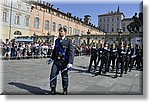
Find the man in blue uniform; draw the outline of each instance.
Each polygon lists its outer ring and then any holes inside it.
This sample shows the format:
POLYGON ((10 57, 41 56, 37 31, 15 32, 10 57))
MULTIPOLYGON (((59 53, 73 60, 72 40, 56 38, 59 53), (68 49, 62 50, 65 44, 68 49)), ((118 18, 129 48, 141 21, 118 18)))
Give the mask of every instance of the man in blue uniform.
POLYGON ((54 60, 54 62, 52 66, 50 77, 50 80, 52 80, 50 83, 51 90, 51 94, 54 95, 56 94, 56 90, 57 76, 53 81, 52 79, 59 74, 59 71, 61 71, 62 80, 63 94, 66 95, 68 94, 68 70, 63 71, 65 70, 63 69, 71 69, 73 64, 74 56, 74 48, 71 40, 66 38, 65 37, 67 33, 67 32, 66 28, 60 28, 59 31, 59 38, 55 40, 55 45, 52 55, 52 60, 54 60))

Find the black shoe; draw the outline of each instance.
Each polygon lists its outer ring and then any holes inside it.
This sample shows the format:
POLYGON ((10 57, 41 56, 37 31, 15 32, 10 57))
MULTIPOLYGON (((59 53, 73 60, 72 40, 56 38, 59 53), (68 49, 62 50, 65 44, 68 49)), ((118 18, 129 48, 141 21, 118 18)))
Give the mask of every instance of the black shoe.
POLYGON ((101 72, 98 72, 98 75, 101 75, 101 72))
POLYGON ((103 72, 103 74, 106 74, 106 72, 103 72))
POLYGON ((63 95, 68 95, 68 93, 69 92, 65 91, 64 90, 63 95))
POLYGON ((126 74, 127 74, 127 72, 123 73, 126 74))
POLYGON ((56 92, 55 88, 51 88, 51 95, 56 95, 56 92))
POLYGON ((122 73, 121 75, 118 77, 122 77, 122 73))
POLYGON ((109 70, 112 72, 115 70, 113 69, 109 70))
POLYGON ((52 91, 51 90, 51 95, 56 95, 56 92, 52 91))
POLYGON ((86 72, 90 73, 90 70, 89 70, 86 72))
POLYGON ((131 72, 131 70, 127 71, 130 72, 131 72))
POLYGON ((117 78, 118 76, 119 75, 115 75, 114 77, 113 75, 113 78, 117 78))

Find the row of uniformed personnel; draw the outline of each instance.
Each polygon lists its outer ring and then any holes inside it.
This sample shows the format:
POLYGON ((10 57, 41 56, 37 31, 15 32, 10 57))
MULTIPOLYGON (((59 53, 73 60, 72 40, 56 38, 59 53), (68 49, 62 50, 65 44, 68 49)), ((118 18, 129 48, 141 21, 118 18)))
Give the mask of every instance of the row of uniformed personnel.
POLYGON ((105 74, 110 71, 110 64, 112 63, 111 71, 114 71, 115 69, 115 78, 118 77, 118 72, 120 68, 120 77, 122 77, 124 72, 124 74, 127 74, 128 70, 130 72, 132 69, 135 61, 136 63, 136 69, 140 70, 142 63, 143 65, 143 51, 141 46, 137 45, 134 48, 133 45, 131 43, 128 45, 127 45, 122 42, 120 43, 118 47, 117 48, 115 43, 112 43, 109 49, 109 45, 106 41, 106 43, 100 45, 98 49, 94 43, 92 47, 91 48, 91 55, 89 67, 88 72, 92 71, 91 70, 92 63, 94 62, 94 66, 95 70, 95 72, 100 62, 99 72, 97 74, 101 75, 103 71, 103 74, 105 74))

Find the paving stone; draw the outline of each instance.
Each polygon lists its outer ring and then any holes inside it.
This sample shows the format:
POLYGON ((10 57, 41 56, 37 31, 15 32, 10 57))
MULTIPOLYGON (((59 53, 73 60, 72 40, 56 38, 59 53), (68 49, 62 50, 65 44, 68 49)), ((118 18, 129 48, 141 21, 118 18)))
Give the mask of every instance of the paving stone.
MULTIPOLYGON (((143 72, 134 70, 125 75, 121 78, 119 77, 114 79, 113 77, 115 73, 108 73, 104 75, 99 75, 95 76, 96 73, 92 72, 93 73, 87 73, 90 57, 88 56, 78 56, 80 57, 75 57, 73 68, 73 69, 69 74, 69 86, 68 90, 70 95, 92 95, 90 94, 99 95, 129 95, 136 94, 141 95, 143 91, 142 92, 143 86, 142 73, 143 72)), ((49 78, 52 64, 48 65, 47 66, 46 61, 47 59, 25 59, 21 60, 11 60, 5 61, 7 60, 2 60, 3 65, 3 69, 0 75, 3 76, 3 81, 1 85, 5 87, 0 87, 2 95, 3 94, 16 94, 14 95, 21 94, 27 94, 34 95, 41 94, 46 95, 50 92, 49 85, 49 78), (45 87, 44 83, 45 84, 48 83, 45 87)), ((61 75, 58 75, 57 82, 57 94, 59 95, 63 93, 61 75)), ((97 70, 98 72, 98 67, 97 70)))

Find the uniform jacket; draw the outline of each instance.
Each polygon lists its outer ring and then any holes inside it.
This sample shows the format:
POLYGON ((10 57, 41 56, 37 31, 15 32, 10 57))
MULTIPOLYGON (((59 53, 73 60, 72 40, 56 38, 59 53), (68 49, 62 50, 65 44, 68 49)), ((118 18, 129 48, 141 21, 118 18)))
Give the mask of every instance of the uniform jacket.
POLYGON ((55 44, 54 49, 52 54, 52 58, 54 61, 54 63, 56 63, 61 66, 61 65, 65 65, 63 64, 67 65, 68 63, 73 64, 74 58, 74 48, 71 40, 66 38, 61 41, 60 42, 60 38, 59 38, 55 40, 55 44), (65 53, 65 56, 63 56, 60 54, 60 50, 58 46, 57 47, 57 42, 61 48, 61 50, 62 48, 65 53))

